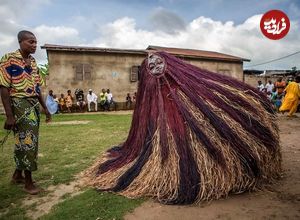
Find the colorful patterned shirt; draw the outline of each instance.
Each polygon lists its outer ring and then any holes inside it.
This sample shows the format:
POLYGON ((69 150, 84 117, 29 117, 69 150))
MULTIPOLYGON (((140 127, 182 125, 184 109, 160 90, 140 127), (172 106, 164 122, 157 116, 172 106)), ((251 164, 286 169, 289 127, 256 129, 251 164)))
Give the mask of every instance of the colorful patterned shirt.
POLYGON ((10 95, 12 97, 17 97, 21 98, 26 97, 32 97, 37 96, 40 92, 40 87, 43 83, 42 77, 40 76, 36 62, 34 58, 30 54, 31 66, 26 65, 25 61, 22 56, 19 50, 16 51, 11 53, 6 54, 1 58, 0 63, 0 86, 3 86, 9 89, 10 95))

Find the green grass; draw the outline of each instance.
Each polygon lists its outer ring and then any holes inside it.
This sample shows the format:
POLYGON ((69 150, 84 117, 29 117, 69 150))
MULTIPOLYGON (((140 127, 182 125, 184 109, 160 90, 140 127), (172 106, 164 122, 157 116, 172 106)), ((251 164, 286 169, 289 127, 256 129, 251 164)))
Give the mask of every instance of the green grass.
POLYGON ((88 219, 97 219, 106 220, 117 219, 121 219, 127 211, 132 211, 134 207, 138 206, 141 202, 141 200, 129 200, 124 197, 116 195, 109 193, 100 193, 90 189, 79 195, 72 198, 68 199, 56 206, 54 208, 53 212, 47 215, 42 217, 41 220, 46 220, 69 219, 77 220, 88 219))
MULTIPOLYGON (((55 115, 52 122, 71 121, 89 121, 88 124, 71 125, 45 124, 43 116, 40 130, 38 171, 33 173, 34 178, 41 187, 46 188, 51 185, 55 185, 72 181, 78 173, 90 166, 96 158, 100 156, 103 151, 112 146, 120 143, 126 139, 130 125, 131 119, 131 115, 106 115, 102 114, 96 115, 85 114, 83 115, 55 115)), ((111 194, 100 194, 94 190, 89 190, 73 198, 69 198, 64 202, 55 207, 55 210, 44 219, 97 219, 106 219, 121 218, 124 213, 141 203, 141 200, 131 200, 111 194), (79 207, 85 207, 85 212, 79 207), (64 216, 63 218, 58 216, 64 216)), ((11 175, 14 170, 13 153, 14 140, 11 134, 0 155, 0 213, 7 212, 4 216, 0 214, 0 219, 24 219, 25 210, 21 206, 21 199, 27 196, 22 190, 22 186, 15 186, 10 184, 11 175)), ((5 117, 0 115, 0 124, 3 125, 5 117)), ((4 136, 6 131, 0 130, 0 139, 4 136)))

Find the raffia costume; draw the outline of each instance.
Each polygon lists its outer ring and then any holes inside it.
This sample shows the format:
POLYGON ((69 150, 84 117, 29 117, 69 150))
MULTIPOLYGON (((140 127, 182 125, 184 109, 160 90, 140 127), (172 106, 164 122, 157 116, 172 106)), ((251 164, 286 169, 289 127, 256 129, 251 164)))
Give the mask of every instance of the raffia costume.
POLYGON ((260 187, 278 177, 281 165, 281 158, 276 117, 272 109, 271 103, 257 90, 233 78, 198 68, 164 52, 157 52, 148 56, 142 63, 137 98, 130 131, 126 141, 118 146, 110 149, 86 173, 89 183, 98 189, 116 192, 127 197, 134 198, 147 196, 152 197, 163 203, 170 204, 188 204, 201 201, 215 199, 226 196, 231 192, 238 193, 260 187))

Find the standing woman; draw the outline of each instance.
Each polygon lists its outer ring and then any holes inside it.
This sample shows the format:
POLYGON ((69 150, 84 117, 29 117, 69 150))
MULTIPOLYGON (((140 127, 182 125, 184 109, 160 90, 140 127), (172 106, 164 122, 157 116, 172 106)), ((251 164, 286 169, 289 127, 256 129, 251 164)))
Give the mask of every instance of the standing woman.
POLYGON ((32 171, 37 170, 38 141, 39 133, 40 112, 39 105, 40 103, 46 113, 46 122, 51 121, 51 116, 45 104, 40 88, 42 81, 35 59, 30 55, 36 52, 37 40, 33 33, 23 30, 18 33, 18 41, 21 48, 13 52, 6 54, 1 58, 0 65, 0 92, 6 115, 6 119, 4 127, 5 129, 14 131, 15 141, 15 146, 14 157, 16 165, 16 169, 12 177, 12 183, 25 183, 25 191, 31 194, 37 194, 41 191, 34 183, 32 179, 32 171))
POLYGON ((299 85, 300 81, 300 76, 296 76, 294 82, 290 82, 284 91, 286 93, 283 99, 283 102, 280 108, 279 107, 279 111, 284 112, 289 111, 288 116, 289 117, 297 117, 297 116, 293 114, 296 113, 299 102, 300 96, 300 89, 299 85))

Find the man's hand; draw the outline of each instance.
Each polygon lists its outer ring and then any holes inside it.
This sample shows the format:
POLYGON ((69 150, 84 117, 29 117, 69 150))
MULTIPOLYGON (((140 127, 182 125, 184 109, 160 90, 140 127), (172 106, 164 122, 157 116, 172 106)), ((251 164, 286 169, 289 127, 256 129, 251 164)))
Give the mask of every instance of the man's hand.
POLYGON ((7 118, 4 125, 4 129, 8 130, 12 130, 15 126, 16 125, 16 121, 14 117, 12 116, 8 117, 7 118))
POLYGON ((47 108, 45 110, 46 119, 45 122, 47 123, 51 122, 51 115, 47 108))

